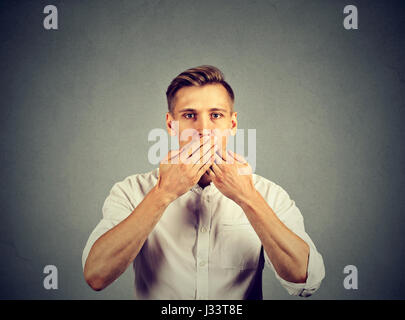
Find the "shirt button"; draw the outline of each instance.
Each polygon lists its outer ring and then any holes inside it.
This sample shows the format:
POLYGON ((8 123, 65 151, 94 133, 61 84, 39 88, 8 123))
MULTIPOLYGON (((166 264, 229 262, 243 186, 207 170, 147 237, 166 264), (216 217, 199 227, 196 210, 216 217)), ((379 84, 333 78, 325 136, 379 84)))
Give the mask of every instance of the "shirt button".
POLYGON ((198 264, 202 267, 205 266, 206 262, 204 261, 202 261, 198 264))
POLYGON ((202 234, 203 233, 207 231, 207 228, 206 227, 202 227, 201 230, 202 234))

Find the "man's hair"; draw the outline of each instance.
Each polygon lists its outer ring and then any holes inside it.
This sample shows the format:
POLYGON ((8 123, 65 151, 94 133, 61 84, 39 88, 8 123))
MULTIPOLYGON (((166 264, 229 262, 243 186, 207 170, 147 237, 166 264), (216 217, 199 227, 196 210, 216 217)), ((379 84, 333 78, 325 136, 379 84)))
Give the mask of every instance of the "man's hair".
POLYGON ((174 103, 176 92, 180 89, 184 87, 193 86, 203 86, 209 84, 221 84, 226 89, 231 100, 231 113, 233 110, 234 96, 234 92, 230 86, 225 80, 224 74, 222 73, 220 69, 210 65, 204 65, 188 69, 181 73, 173 79, 168 88, 166 94, 168 105, 169 112, 173 114, 174 103))

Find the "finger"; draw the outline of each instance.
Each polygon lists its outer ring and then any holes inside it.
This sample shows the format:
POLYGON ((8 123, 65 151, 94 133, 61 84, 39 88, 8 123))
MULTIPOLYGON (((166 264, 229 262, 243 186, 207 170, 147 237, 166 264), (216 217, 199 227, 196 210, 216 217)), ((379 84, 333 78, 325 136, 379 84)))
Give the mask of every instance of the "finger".
POLYGON ((214 156, 214 161, 211 166, 210 168, 216 176, 221 174, 221 170, 218 164, 217 165, 217 160, 218 162, 220 158, 221 159, 216 153, 214 156))
POLYGON ((201 149, 199 148, 211 139, 207 136, 205 136, 199 139, 194 139, 182 148, 184 148, 184 150, 180 153, 180 157, 183 162, 188 163, 189 163, 188 157, 189 159, 196 151, 197 150, 201 149))
POLYGON ((241 163, 245 163, 243 164, 247 163, 247 160, 245 159, 240 155, 236 153, 231 150, 228 150, 228 153, 236 160, 241 163))
POLYGON ((216 152, 214 162, 220 168, 225 165, 233 163, 234 160, 230 161, 229 157, 230 158, 231 158, 230 156, 226 157, 225 158, 218 155, 216 152))
POLYGON ((200 168, 197 173, 197 176, 200 178, 208 169, 209 171, 210 166, 211 166, 215 156, 211 155, 210 156, 207 160, 200 168))
POLYGON ((169 163, 173 164, 174 163, 178 163, 179 158, 179 154, 183 151, 182 147, 181 149, 175 150, 170 150, 168 154, 163 161, 163 163, 169 163))
POLYGON ((195 136, 193 136, 191 140, 184 145, 181 149, 182 150, 181 152, 182 154, 185 153, 187 154, 187 158, 190 154, 190 148, 192 151, 193 146, 198 143, 202 143, 202 138, 199 139, 195 136))
MULTIPOLYGON (((195 162, 193 169, 194 169, 198 172, 201 168, 206 167, 206 164, 209 164, 208 169, 209 167, 209 166, 213 164, 215 155, 215 151, 214 150, 218 147, 215 145, 213 145, 205 154, 203 157, 202 156, 196 164, 195 162)), ((205 172, 201 173, 204 174, 204 173, 205 172)))
POLYGON ((209 144, 199 149, 201 150, 202 149, 203 154, 204 155, 200 156, 200 152, 197 152, 192 156, 194 165, 196 165, 199 167, 203 165, 209 160, 211 156, 213 157, 218 149, 219 148, 217 144, 209 145, 209 144), (209 150, 204 150, 204 149, 208 149, 209 150))
POLYGON ((220 158, 216 160, 217 164, 232 164, 236 162, 232 155, 227 152, 226 150, 224 153, 222 149, 221 149, 217 151, 217 153, 219 157, 220 158))
POLYGON ((214 180, 216 177, 216 176, 213 170, 212 171, 212 166, 210 166, 206 171, 205 173, 214 180))
POLYGON ((175 156, 181 151, 179 150, 170 150, 167 155, 163 158, 161 162, 162 164, 166 164, 170 163, 173 158, 175 158, 175 156))
POLYGON ((238 167, 238 174, 241 175, 250 175, 254 172, 253 171, 251 167, 247 162, 244 166, 240 167, 238 167))
MULTIPOLYGON (((209 136, 200 147, 187 159, 187 163, 192 164, 199 164, 203 165, 205 162, 202 158, 208 153, 213 153, 213 150, 217 150, 216 144, 211 144, 211 140, 209 136)), ((209 159, 209 154, 208 157, 209 159)))

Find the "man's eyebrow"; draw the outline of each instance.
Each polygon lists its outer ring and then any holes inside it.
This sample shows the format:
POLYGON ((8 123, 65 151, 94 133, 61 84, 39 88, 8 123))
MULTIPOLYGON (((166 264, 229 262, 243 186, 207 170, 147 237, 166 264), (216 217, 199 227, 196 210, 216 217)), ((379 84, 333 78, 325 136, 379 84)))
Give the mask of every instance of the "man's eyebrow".
POLYGON ((196 111, 196 109, 190 108, 185 108, 178 111, 180 114, 180 112, 191 111, 196 111))
POLYGON ((213 111, 217 111, 228 112, 228 110, 223 108, 219 108, 215 107, 216 108, 211 108, 208 110, 213 111))
MULTIPOLYGON (((209 111, 218 111, 227 112, 228 110, 223 108, 213 107, 214 108, 210 108, 209 111)), ((179 113, 189 111, 193 112, 197 111, 196 109, 192 108, 185 108, 183 109, 182 109, 178 111, 179 113)))

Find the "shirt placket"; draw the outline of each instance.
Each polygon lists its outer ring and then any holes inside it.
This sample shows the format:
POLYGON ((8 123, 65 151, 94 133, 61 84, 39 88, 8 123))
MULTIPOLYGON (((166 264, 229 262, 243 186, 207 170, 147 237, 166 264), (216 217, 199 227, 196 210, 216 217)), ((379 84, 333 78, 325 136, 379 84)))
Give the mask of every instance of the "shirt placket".
POLYGON ((196 298, 200 300, 204 300, 208 299, 208 286, 209 264, 209 240, 211 220, 211 212, 210 200, 209 195, 203 193, 201 200, 201 205, 199 215, 197 237, 197 283, 196 298))

